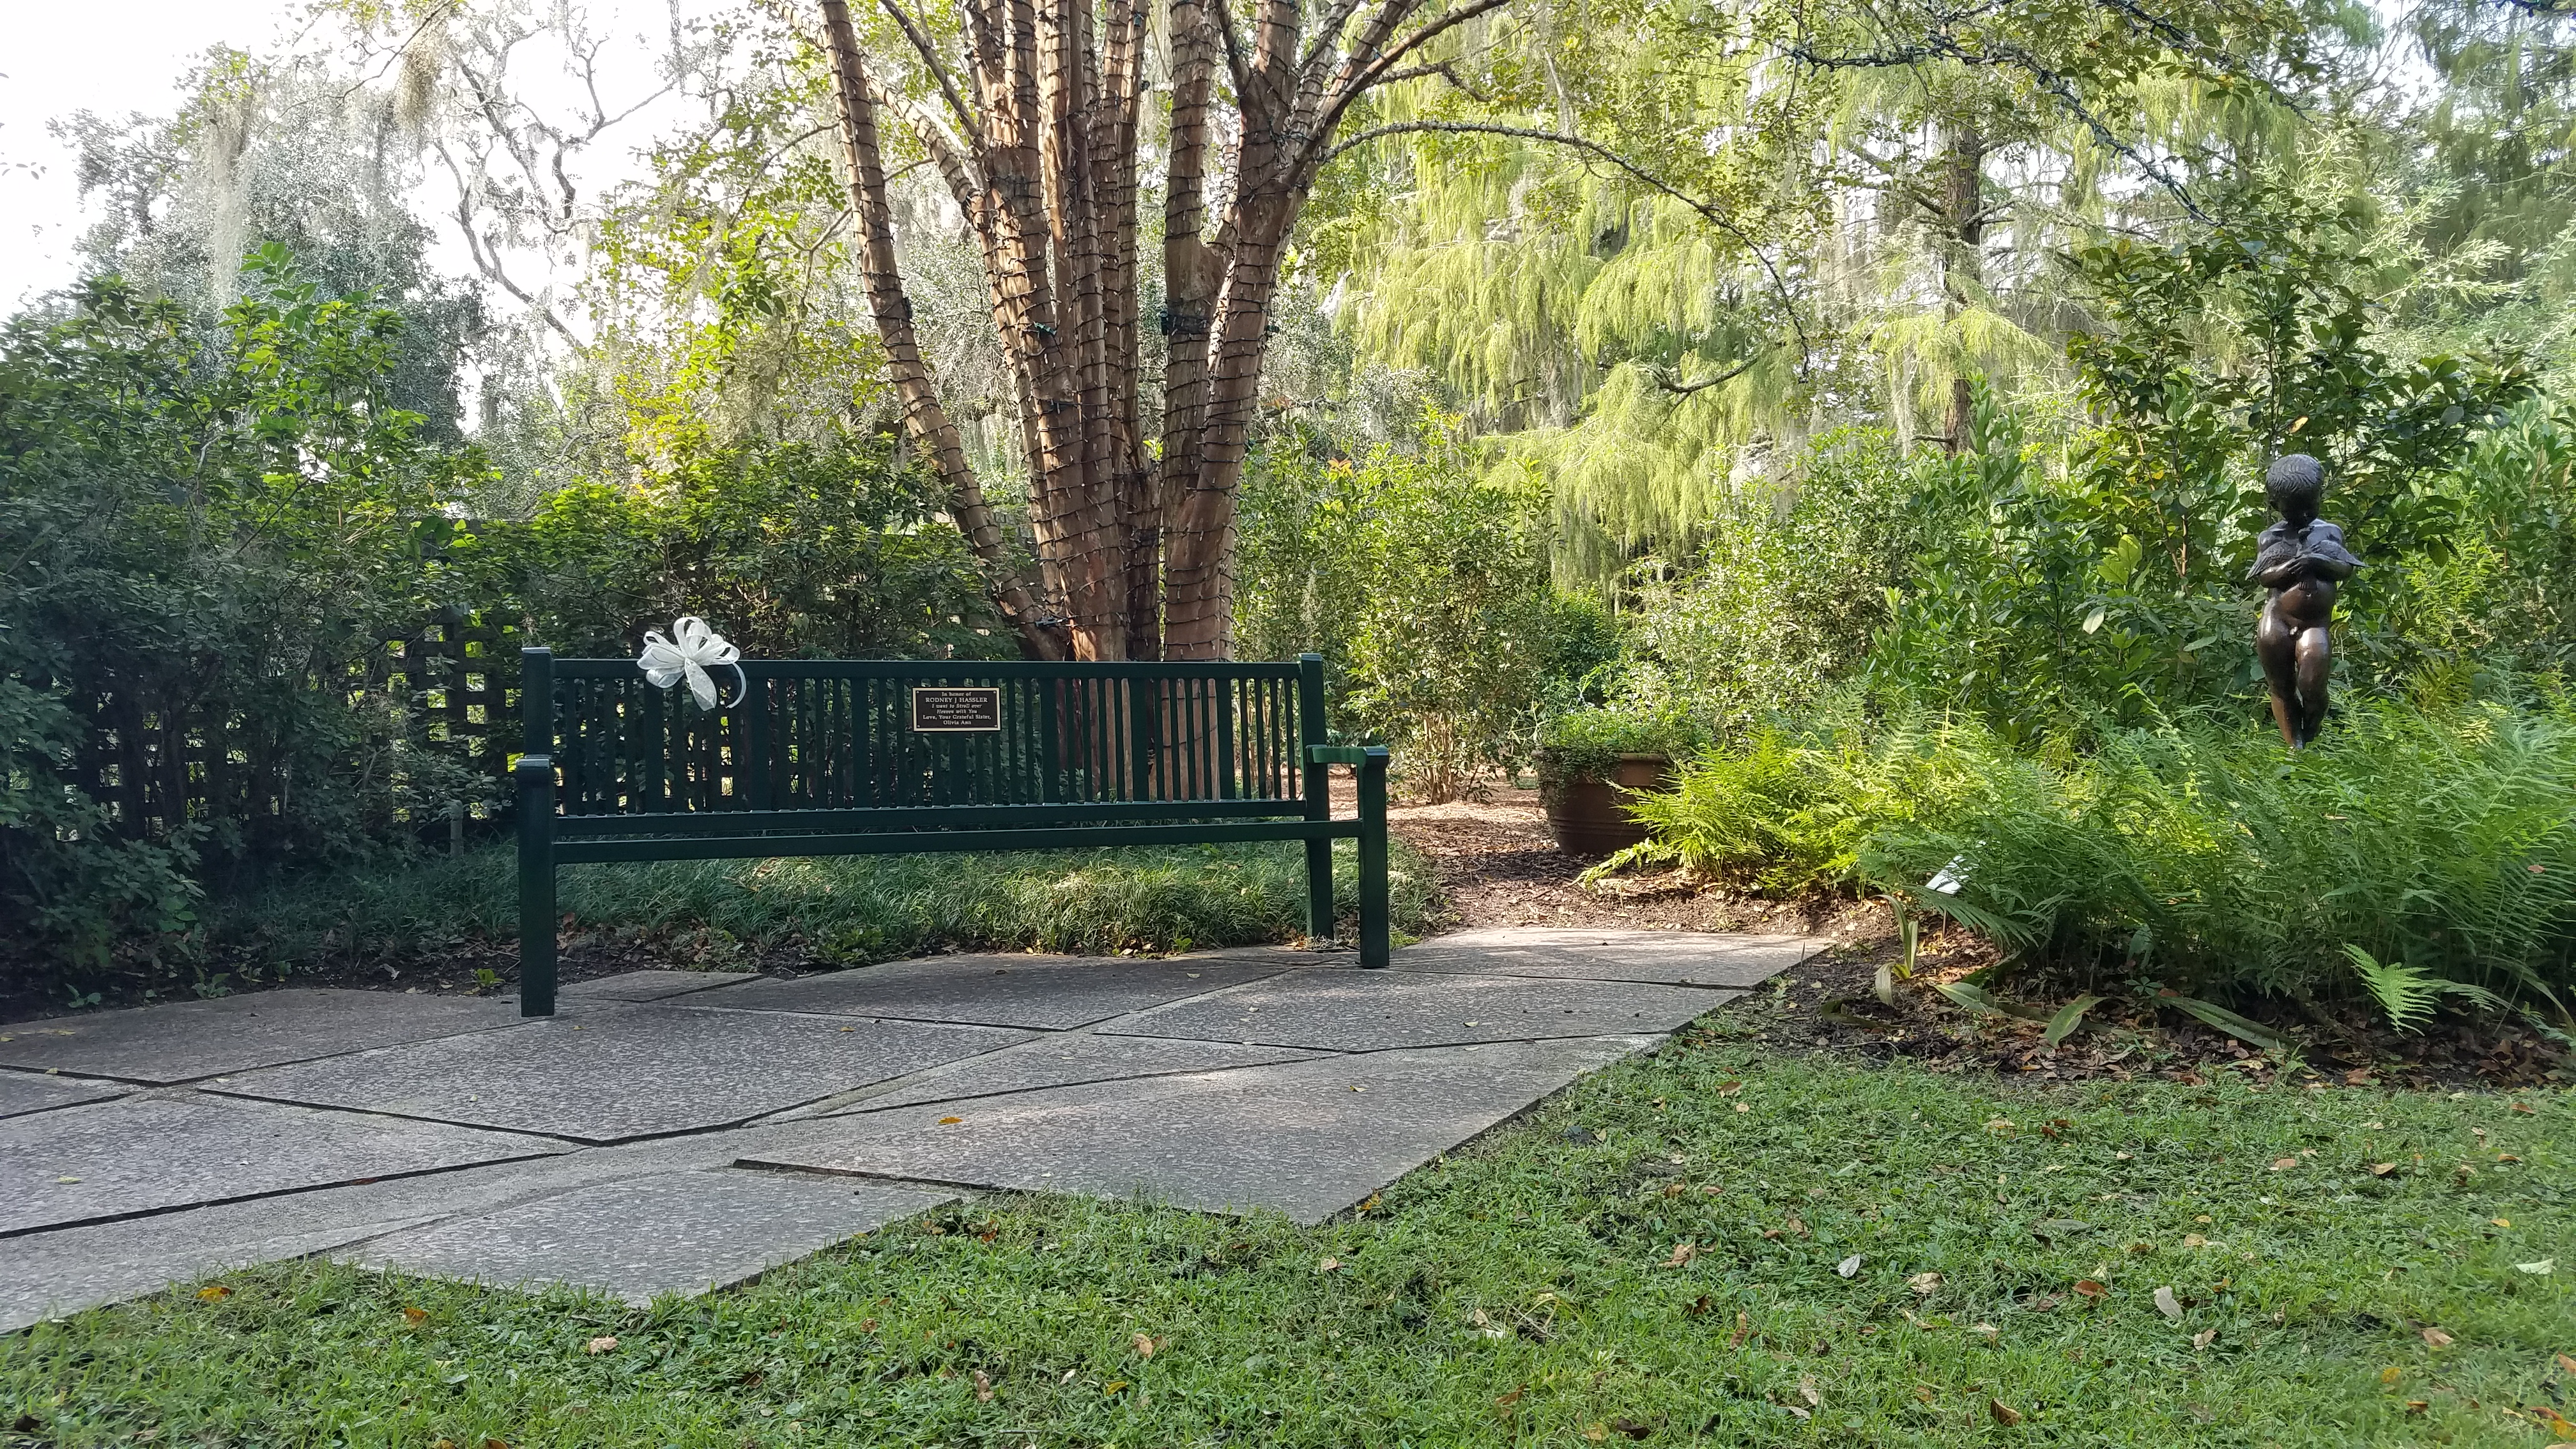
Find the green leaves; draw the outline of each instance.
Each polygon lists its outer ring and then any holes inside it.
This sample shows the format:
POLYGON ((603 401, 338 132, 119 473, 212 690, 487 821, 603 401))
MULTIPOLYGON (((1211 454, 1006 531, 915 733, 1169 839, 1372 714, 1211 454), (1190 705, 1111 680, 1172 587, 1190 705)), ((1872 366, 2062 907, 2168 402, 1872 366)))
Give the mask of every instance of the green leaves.
POLYGON ((2344 953, 2360 980, 2396 1030, 2405 1033, 2419 1033, 2431 1018, 2442 995, 2455 995, 2475 1005, 2501 1008, 2507 1004, 2504 999, 2482 987, 2438 978, 2423 970, 2400 962, 2382 963, 2357 944, 2346 943, 2344 953))
POLYGON ((2049 1020, 2043 1033, 2044 1040, 2052 1046, 2062 1043, 2079 1028, 2086 1012, 2106 998, 2095 995, 2082 995, 2061 1007, 2049 1020))
POLYGON ((2171 1006, 2220 1031, 2268 1051, 2279 1051, 2287 1046, 2286 1040, 2269 1029, 2241 1015, 2196 998, 2172 996, 2159 998, 2160 1003, 2171 1006))

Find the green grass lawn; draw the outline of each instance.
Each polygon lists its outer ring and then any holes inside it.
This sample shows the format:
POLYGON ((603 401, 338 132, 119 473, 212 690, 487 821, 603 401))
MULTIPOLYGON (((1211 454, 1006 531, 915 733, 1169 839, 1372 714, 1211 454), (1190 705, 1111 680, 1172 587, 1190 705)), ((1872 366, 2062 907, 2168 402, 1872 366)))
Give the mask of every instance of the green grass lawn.
MULTIPOLYGON (((1301 846, 1257 843, 962 855, 904 855, 572 865, 560 874, 560 903, 579 928, 640 934, 721 956, 743 943, 796 942, 819 959, 860 964, 947 945, 1096 953, 1273 943, 1298 938, 1305 930, 1306 881, 1301 846)), ((262 962, 290 964, 347 950, 419 950, 471 938, 512 939, 517 928, 516 852, 505 844, 481 847, 454 858, 436 856, 290 880, 212 923, 219 940, 255 946, 262 962)), ((1422 932, 1431 904, 1432 874, 1420 856, 1400 841, 1391 843, 1391 915, 1399 931, 1422 932)), ((1358 907, 1356 841, 1338 841, 1335 854, 1336 901, 1354 929, 1358 907)))
POLYGON ((730 1293, 642 1310, 566 1293, 532 1297, 305 1263, 250 1271, 0 1340, 0 1424, 44 1444, 786 1446, 1726 1444, 2550 1445, 2550 1411, 2575 1412, 2576 1277, 2576 1103, 2568 1093, 2442 1096, 2137 1082, 2042 1090, 1825 1056, 1788 1057, 1731 1036, 1717 1028, 1588 1080, 1521 1123, 1402 1182, 1356 1219, 1310 1230, 1131 1205, 997 1196, 879 1232, 730 1293))

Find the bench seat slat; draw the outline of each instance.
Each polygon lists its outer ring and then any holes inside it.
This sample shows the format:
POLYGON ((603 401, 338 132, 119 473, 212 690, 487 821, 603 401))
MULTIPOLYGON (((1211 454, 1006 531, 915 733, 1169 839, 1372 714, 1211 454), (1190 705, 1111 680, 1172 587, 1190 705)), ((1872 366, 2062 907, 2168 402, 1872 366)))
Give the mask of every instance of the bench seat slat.
POLYGON ((1202 819, 1283 818, 1303 815, 1301 802, 1276 800, 1170 801, 826 808, 771 810, 733 809, 573 815, 559 816, 554 827, 558 839, 740 834, 766 831, 901 830, 946 829, 965 831, 1010 827, 1036 827, 1053 823, 1178 821, 1202 819))
MULTIPOLYGON (((747 678, 916 679, 928 682, 1090 678, 1172 680, 1210 677, 1296 679, 1297 663, 1249 662, 1052 662, 948 660, 911 661, 771 659, 742 661, 747 678)), ((639 672, 633 659, 555 659, 556 678, 629 678, 639 672)), ((731 665, 716 671, 726 684, 733 684, 731 665)))
POLYGON ((553 847, 553 860, 568 863, 845 855, 1056 850, 1141 845, 1360 838, 1363 823, 1356 819, 1312 821, 1299 819, 1197 824, 1058 826, 1030 829, 943 830, 820 834, 758 834, 638 839, 562 839, 553 847))

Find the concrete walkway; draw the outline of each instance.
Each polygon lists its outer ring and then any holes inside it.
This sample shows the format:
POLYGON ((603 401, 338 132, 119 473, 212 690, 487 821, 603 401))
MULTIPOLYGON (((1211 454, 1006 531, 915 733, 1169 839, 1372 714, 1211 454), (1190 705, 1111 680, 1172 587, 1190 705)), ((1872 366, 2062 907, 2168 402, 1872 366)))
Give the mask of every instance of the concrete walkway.
POLYGON ((0 1028, 0 1329, 253 1262, 315 1254, 499 1284, 574 1284, 628 1297, 707 1291, 980 1188, 1134 1196, 1209 1211, 1275 1210, 1319 1222, 1600 1066, 1632 1053, 1813 953, 1806 938, 1519 928, 1447 936, 1399 951, 1391 970, 1361 973, 1349 955, 1249 949, 1153 960, 970 955, 927 958, 790 981, 719 973, 643 971, 569 986, 556 1019, 521 1022, 513 1000, 289 989, 0 1028))

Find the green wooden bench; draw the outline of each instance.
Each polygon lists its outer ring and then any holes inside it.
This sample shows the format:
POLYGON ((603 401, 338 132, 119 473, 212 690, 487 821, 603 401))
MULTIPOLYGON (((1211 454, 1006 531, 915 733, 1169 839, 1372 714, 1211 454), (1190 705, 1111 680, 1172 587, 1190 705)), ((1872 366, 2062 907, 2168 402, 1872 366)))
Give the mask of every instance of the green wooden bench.
POLYGON ((517 762, 522 1015, 551 1016, 556 999, 557 867, 568 863, 1003 850, 1275 840, 1306 843, 1309 933, 1320 941, 1335 933, 1331 840, 1358 840, 1361 966, 1384 967, 1390 952, 1384 749, 1326 745, 1320 655, 1288 663, 1054 663, 917 661, 744 661, 740 705, 700 710, 687 691, 650 685, 633 659, 557 659, 543 647, 522 650, 523 752, 517 762), (1332 817, 1327 775, 1335 763, 1357 768, 1358 818, 1332 817))

